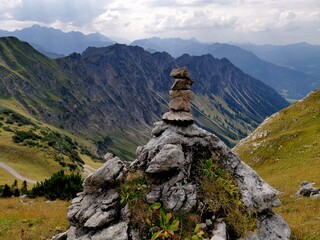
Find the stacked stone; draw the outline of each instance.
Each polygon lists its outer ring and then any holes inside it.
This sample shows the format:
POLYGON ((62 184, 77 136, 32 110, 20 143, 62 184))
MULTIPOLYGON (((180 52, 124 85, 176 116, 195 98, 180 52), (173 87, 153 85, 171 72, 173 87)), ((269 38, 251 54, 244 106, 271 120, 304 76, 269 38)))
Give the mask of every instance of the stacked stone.
POLYGON ((169 93, 171 100, 169 104, 170 111, 164 114, 162 118, 165 122, 176 125, 191 125, 194 121, 191 111, 190 100, 194 94, 190 89, 192 84, 193 84, 193 80, 190 79, 190 75, 185 67, 180 67, 182 68, 173 69, 169 76, 174 77, 174 82, 169 93))

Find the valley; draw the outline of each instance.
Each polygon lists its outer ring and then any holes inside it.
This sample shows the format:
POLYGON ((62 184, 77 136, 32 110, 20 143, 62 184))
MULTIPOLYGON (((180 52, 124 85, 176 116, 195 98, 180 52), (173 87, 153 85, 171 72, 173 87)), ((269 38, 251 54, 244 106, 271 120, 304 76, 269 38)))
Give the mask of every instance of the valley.
MULTIPOLYGON (((195 96, 191 103, 196 124, 206 130, 215 134, 230 147, 234 147, 243 160, 255 169, 261 177, 282 193, 279 197, 284 204, 276 211, 289 222, 293 232, 293 239, 318 239, 318 233, 315 229, 320 228, 316 209, 320 208, 318 200, 296 198, 294 194, 303 180, 314 181, 319 185, 319 118, 319 90, 312 92, 307 98, 290 105, 283 97, 301 98, 309 89, 309 84, 299 92, 293 92, 307 82, 297 80, 297 86, 291 82, 284 83, 295 87, 289 94, 282 96, 270 87, 242 71, 226 58, 218 59, 209 54, 198 56, 184 54, 175 58, 164 52, 151 53, 140 47, 117 44, 106 47, 89 47, 81 54, 74 53, 68 56, 55 59, 48 58, 37 51, 29 44, 12 37, 0 38, 0 165, 0 184, 11 184, 19 175, 30 180, 41 181, 48 178, 54 173, 62 169, 69 173, 75 171, 84 172, 85 176, 101 166, 103 154, 110 152, 124 160, 134 161, 137 146, 145 144, 151 135, 152 124, 160 119, 163 113, 168 110, 167 104, 169 100, 168 90, 173 82, 169 75, 173 67, 186 66, 195 82, 193 89, 195 96), (270 115, 270 119, 258 127, 261 122, 270 115)), ((17 223, 21 229, 27 228, 18 214, 9 224, 5 219, 11 218, 7 215, 0 219, 0 225, 12 227, 17 223)), ((47 227, 51 229, 58 225, 65 230, 66 222, 53 224, 47 227)), ((65 203, 57 202, 63 212, 67 211, 65 203)), ((1 202, 4 206, 13 205, 13 202, 1 202)), ((41 216, 39 221, 45 221, 47 216, 41 216)), ((45 236, 53 236, 52 232, 46 232, 45 236)), ((23 178, 17 181, 20 187, 23 178)), ((49 218, 58 218, 52 213, 49 218)), ((44 202, 36 202, 43 207, 44 202)), ((28 234, 33 234, 30 227, 28 234)), ((279 74, 283 73, 281 68, 279 74)))

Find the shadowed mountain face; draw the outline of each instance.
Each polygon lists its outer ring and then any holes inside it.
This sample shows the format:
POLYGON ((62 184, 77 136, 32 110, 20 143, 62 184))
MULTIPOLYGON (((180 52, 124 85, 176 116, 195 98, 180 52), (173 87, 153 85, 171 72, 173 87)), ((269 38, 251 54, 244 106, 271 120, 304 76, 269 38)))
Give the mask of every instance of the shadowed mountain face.
MULTIPOLYGON (((185 53, 198 56, 205 54, 210 54, 217 58, 227 58, 236 66, 246 73, 262 81, 276 90, 282 95, 287 98, 300 99, 312 90, 320 87, 320 79, 302 72, 303 67, 297 67, 294 69, 284 67, 262 60, 252 53, 234 45, 217 43, 209 44, 199 42, 195 40, 184 40, 177 38, 167 39, 151 38, 149 39, 145 39, 137 40, 131 43, 132 46, 140 46, 151 52, 159 51, 160 52, 165 51, 173 56, 178 57, 185 53)), ((314 64, 317 64, 316 57, 308 59, 308 64, 313 61, 314 64)), ((296 55, 293 59, 298 59, 296 55)), ((295 66, 300 64, 298 61, 295 66)))
POLYGON ((144 143, 149 136, 150 126, 168 110, 167 105, 169 99, 168 92, 172 83, 169 73, 174 68, 180 66, 186 66, 195 82, 193 89, 196 95, 192 102, 194 116, 197 124, 217 134, 229 145, 233 145, 257 126, 265 117, 287 106, 287 102, 272 89, 261 82, 245 74, 225 59, 219 60, 209 55, 194 57, 185 54, 176 60, 166 53, 158 53, 152 54, 139 47, 130 47, 118 44, 103 48, 89 48, 82 54, 73 54, 67 57, 54 60, 47 58, 33 49, 29 44, 22 42, 15 38, 0 38, 0 94, 2 98, 15 98, 34 116, 44 121, 66 129, 95 141, 100 148, 101 152, 112 151, 127 158, 131 157, 136 145, 144 143))

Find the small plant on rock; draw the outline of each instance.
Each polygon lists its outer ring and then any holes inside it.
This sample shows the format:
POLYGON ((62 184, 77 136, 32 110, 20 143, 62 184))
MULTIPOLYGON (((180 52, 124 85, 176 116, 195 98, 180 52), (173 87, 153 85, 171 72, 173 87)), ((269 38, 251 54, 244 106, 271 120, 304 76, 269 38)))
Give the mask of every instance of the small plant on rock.
POLYGON ((200 173, 202 170, 202 192, 205 205, 207 209, 218 217, 226 219, 227 227, 233 236, 234 237, 243 237, 250 231, 254 230, 256 226, 256 218, 254 214, 247 211, 244 204, 241 200, 240 190, 236 183, 235 179, 227 171, 220 168, 217 162, 215 162, 211 159, 205 160, 200 168, 200 173))
POLYGON ((156 202, 149 207, 149 215, 146 219, 147 227, 149 228, 149 232, 152 234, 151 239, 151 240, 160 239, 180 239, 180 235, 176 232, 180 229, 179 228, 180 221, 173 216, 170 212, 168 213, 164 211, 165 210, 161 208, 161 203, 157 202, 156 202))

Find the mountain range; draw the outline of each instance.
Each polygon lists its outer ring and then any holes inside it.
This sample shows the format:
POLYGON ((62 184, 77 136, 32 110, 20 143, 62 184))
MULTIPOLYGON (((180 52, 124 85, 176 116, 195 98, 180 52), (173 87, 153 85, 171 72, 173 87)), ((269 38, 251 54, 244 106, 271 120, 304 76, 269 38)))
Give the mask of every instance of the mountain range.
MULTIPOLYGON (((155 37, 153 38, 136 40, 130 44, 133 46, 140 46, 151 52, 164 51, 175 57, 181 56, 183 54, 187 53, 191 55, 197 55, 210 54, 216 58, 228 58, 234 65, 253 77, 262 81, 276 90, 283 96, 289 99, 302 99, 306 94, 320 86, 320 78, 315 75, 307 75, 311 72, 307 69, 306 72, 296 70, 304 70, 304 67, 294 69, 276 65, 276 64, 262 60, 252 53, 237 46, 229 44, 216 43, 210 44, 206 43, 202 43, 194 39, 186 40, 178 38, 169 38, 163 39, 155 37)), ((317 60, 320 56, 317 52, 313 58, 315 64, 317 64, 317 60)), ((300 58, 297 55, 296 58, 292 58, 293 62, 300 58)), ((310 64, 313 61, 310 59, 306 65, 310 64)), ((296 64, 300 66, 298 62, 296 64)))
POLYGON ((19 30, 12 31, 8 31, 0 30, 0 37, 13 36, 18 38, 29 43, 36 49, 46 55, 55 58, 65 56, 70 54, 74 52, 81 53, 89 46, 100 47, 108 46, 115 43, 114 41, 109 38, 104 36, 99 33, 94 33, 86 35, 80 32, 71 31, 67 33, 57 29, 53 28, 49 28, 38 25, 33 25, 33 26, 19 30))
POLYGON ((313 45, 306 43, 298 43, 296 44, 286 45, 282 46, 266 45, 240 44, 238 46, 253 53, 261 59, 274 63, 278 65, 287 67, 294 70, 305 73, 318 79, 320 79, 320 45, 313 45))
POLYGON ((33 116, 43 121, 65 129, 94 141, 100 154, 110 151, 126 159, 132 158, 134 149, 148 138, 151 124, 160 118, 163 113, 168 110, 167 103, 169 99, 168 92, 172 83, 169 74, 172 69, 179 66, 187 66, 195 83, 193 89, 196 95, 192 103, 196 123, 215 133, 231 146, 255 128, 265 117, 289 105, 286 101, 270 87, 244 73, 225 58, 220 60, 208 55, 195 57, 186 54, 176 59, 165 53, 149 53, 142 48, 116 44, 108 47, 98 48, 90 47, 81 54, 72 54, 67 57, 56 59, 51 59, 36 51, 32 46, 13 37, 0 38, 0 97, 9 101, 15 101, 19 103, 33 116))
MULTIPOLYGON (((305 44, 304 43, 284 46, 276 46, 266 45, 258 46, 250 44, 242 44, 204 43, 200 42, 195 39, 185 40, 178 38, 172 38, 162 39, 154 37, 154 38, 135 40, 131 45, 138 45, 153 53, 157 51, 165 51, 174 57, 179 57, 186 53, 192 55, 200 56, 208 53, 219 59, 226 57, 236 66, 246 73, 262 81, 276 90, 283 96, 289 100, 296 100, 302 98, 313 89, 320 87, 319 61, 320 59, 320 47, 315 45, 305 44)), ((103 47, 111 45, 115 43, 113 40, 98 33, 95 33, 86 35, 80 32, 64 32, 60 30, 52 28, 42 27, 38 25, 19 30, 11 31, 0 30, 0 36, 15 36, 22 40, 27 42, 40 52, 51 58, 58 58, 69 55, 74 52, 81 53, 88 47, 103 47)))

